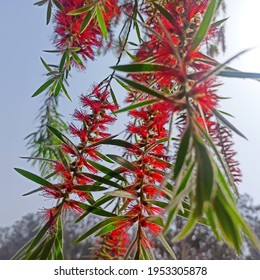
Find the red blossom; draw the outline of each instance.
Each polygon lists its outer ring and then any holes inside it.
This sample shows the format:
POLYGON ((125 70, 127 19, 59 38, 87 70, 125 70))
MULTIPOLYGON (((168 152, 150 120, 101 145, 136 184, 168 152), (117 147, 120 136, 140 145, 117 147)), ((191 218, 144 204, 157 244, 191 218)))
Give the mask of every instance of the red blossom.
POLYGON ((61 162, 56 162, 54 166, 55 171, 60 174, 60 175, 66 179, 72 179, 72 175, 64 166, 61 162))
MULTIPOLYGON (((81 26, 84 19, 87 13, 80 14, 75 16, 68 15, 68 13, 74 10, 81 8, 86 4, 86 0, 59 0, 65 11, 58 10, 55 15, 54 19, 56 36, 54 41, 57 48, 61 50, 65 49, 69 47, 79 48, 78 54, 80 54, 84 60, 90 59, 93 60, 95 56, 96 49, 102 47, 102 33, 100 29, 93 18, 89 23, 87 27, 83 32, 80 32, 81 26)), ((106 26, 109 27, 111 22, 113 18, 118 18, 120 11, 116 0, 107 0, 96 4, 100 5, 105 22, 106 26)), ((74 63, 77 67, 82 68, 75 60, 74 63)))

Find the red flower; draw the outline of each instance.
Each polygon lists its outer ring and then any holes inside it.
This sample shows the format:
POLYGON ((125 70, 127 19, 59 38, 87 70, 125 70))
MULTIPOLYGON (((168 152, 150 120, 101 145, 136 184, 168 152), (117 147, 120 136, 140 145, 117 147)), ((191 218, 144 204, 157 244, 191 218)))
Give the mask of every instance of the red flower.
MULTIPOLYGON (((68 13, 74 10, 81 8, 86 4, 92 4, 87 2, 84 0, 59 0, 65 11, 58 10, 54 18, 56 37, 54 41, 58 49, 62 50, 70 47, 79 48, 78 54, 82 56, 85 61, 88 58, 93 60, 95 55, 95 50, 102 46, 102 34, 100 29, 93 18, 91 21, 90 21, 86 29, 82 32, 80 32, 81 26, 84 19, 87 13, 80 14, 75 16, 68 15, 68 13)), ((95 4, 100 6, 105 22, 106 26, 109 27, 111 22, 113 18, 118 17, 120 12, 119 8, 117 4, 117 0, 107 0, 95 4)), ((79 67, 81 67, 75 60, 74 64, 79 67)))
POLYGON ((141 221, 140 225, 144 228, 148 228, 151 232, 152 234, 157 235, 161 233, 163 229, 163 227, 149 221, 145 218, 144 217, 141 221))
POLYGON ((66 179, 72 179, 72 175, 64 166, 61 162, 56 162, 54 166, 55 171, 60 174, 60 175, 66 179))

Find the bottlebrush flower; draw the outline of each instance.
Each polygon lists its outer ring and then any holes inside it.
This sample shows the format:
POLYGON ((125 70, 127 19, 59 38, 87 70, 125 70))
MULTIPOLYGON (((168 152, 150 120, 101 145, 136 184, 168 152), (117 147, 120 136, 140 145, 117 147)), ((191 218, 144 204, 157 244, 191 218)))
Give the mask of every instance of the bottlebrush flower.
POLYGON ((95 259, 110 260, 118 260, 123 259, 126 252, 130 244, 129 235, 126 231, 120 229, 116 229, 107 234, 106 234, 101 237, 99 242, 100 244, 95 253, 95 259))
MULTIPOLYGON (((95 56, 96 49, 101 47, 103 39, 101 30, 97 24, 95 18, 90 21, 88 25, 83 32, 80 32, 82 23, 85 18, 86 13, 70 16, 68 13, 83 7, 86 5, 93 5, 93 10, 97 4, 101 8, 105 23, 107 28, 109 28, 113 18, 118 18, 120 11, 118 5, 117 0, 103 0, 96 3, 92 3, 91 1, 81 0, 60 0, 60 4, 63 6, 64 10, 62 11, 58 10, 55 15, 54 20, 55 27, 54 30, 56 35, 55 36, 54 42, 57 48, 61 50, 68 48, 78 48, 80 49, 76 52, 81 55, 84 60, 90 59, 93 60, 95 56)), ((82 67, 75 61, 72 62, 78 67, 82 67)), ((93 13, 92 9, 87 13, 93 13)))
POLYGON ((149 230, 153 235, 157 235, 161 233, 163 229, 163 227, 158 225, 158 224, 148 221, 147 218, 143 218, 140 223, 141 227, 149 229, 149 230))

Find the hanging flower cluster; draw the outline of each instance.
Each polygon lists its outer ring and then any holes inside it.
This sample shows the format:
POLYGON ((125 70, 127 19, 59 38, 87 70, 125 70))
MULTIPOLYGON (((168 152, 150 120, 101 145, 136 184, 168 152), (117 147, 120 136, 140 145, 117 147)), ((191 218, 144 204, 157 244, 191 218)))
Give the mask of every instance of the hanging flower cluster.
POLYGON ((81 126, 76 126, 75 124, 71 124, 69 128, 71 135, 78 138, 78 144, 76 145, 65 137, 61 148, 65 156, 63 162, 57 161, 53 166, 55 174, 59 174, 63 182, 42 187, 43 195, 47 197, 62 200, 60 204, 50 209, 46 209, 46 216, 49 222, 51 228, 56 220, 53 218, 63 210, 69 209, 79 213, 83 213, 84 209, 82 205, 82 201, 92 199, 89 191, 85 191, 89 185, 93 185, 94 181, 91 175, 96 173, 99 171, 88 161, 91 159, 96 161, 99 160, 98 146, 98 142, 110 136, 110 134, 106 132, 108 125, 112 124, 116 119, 110 115, 117 107, 108 101, 108 92, 103 90, 99 86, 95 86, 90 94, 81 96, 81 101, 82 109, 74 111, 74 119, 79 122, 81 126), (79 201, 71 198, 72 193, 79 198, 79 201), (71 160, 70 164, 66 160, 67 155, 71 160), (90 173, 84 172, 85 168, 90 173))
MULTIPOLYGON (((61 0, 60 2, 64 9, 57 11, 54 19, 55 27, 55 39, 54 41, 57 48, 62 51, 68 48, 77 48, 77 54, 80 54, 85 61, 88 59, 94 60, 95 56, 96 50, 102 46, 103 39, 102 32, 97 23, 96 15, 100 17, 100 13, 106 27, 108 29, 113 19, 118 18, 120 14, 120 10, 118 6, 117 0, 103 0, 97 1, 75 0, 61 0), (86 8, 86 12, 77 12, 73 14, 73 12, 78 10, 81 8, 86 8), (87 22, 85 26, 83 21, 87 22)), ((74 63, 79 67, 83 65, 79 65, 74 59, 74 63)))

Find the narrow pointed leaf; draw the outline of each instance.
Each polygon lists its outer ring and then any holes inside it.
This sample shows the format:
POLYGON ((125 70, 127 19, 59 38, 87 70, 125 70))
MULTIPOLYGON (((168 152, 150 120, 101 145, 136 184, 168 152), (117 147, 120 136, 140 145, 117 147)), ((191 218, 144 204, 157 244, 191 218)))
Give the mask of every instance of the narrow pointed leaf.
POLYGON ((245 139, 248 140, 245 135, 241 133, 238 129, 227 120, 218 110, 214 110, 213 112, 217 119, 218 119, 226 126, 240 136, 245 139))
POLYGON ((86 192, 91 192, 102 191, 107 190, 107 187, 99 186, 101 185, 97 185, 93 184, 95 185, 83 185, 75 186, 74 189, 86 192))
POLYGON ((64 11, 64 8, 63 7, 58 0, 52 0, 55 5, 60 11, 64 11))
POLYGON ((153 2, 153 4, 156 8, 169 22, 170 23, 172 24, 173 20, 173 16, 170 14, 172 13, 170 13, 160 5, 155 2, 153 2))
POLYGON ((172 248, 168 243, 162 234, 159 234, 158 237, 164 247, 168 252, 171 255, 172 259, 177 260, 177 258, 172 248))
POLYGON ((116 215, 101 208, 94 207, 93 205, 89 205, 82 203, 80 203, 79 206, 83 209, 89 213, 91 213, 95 214, 99 216, 108 217, 112 217, 116 216, 116 215))
POLYGON ((132 63, 134 64, 121 65, 110 67, 113 69, 119 71, 130 73, 142 73, 159 71, 163 71, 166 67, 162 65, 153 64, 145 63, 132 63))
POLYGON ((151 104, 157 101, 157 99, 148 99, 150 100, 146 100, 139 102, 133 104, 124 108, 120 109, 114 112, 117 114, 118 113, 127 112, 134 109, 146 106, 151 104))
POLYGON ((80 33, 83 33, 86 29, 93 18, 95 14, 91 11, 89 11, 86 15, 81 25, 80 29, 80 33))
POLYGON ((101 10, 99 6, 100 5, 96 5, 96 9, 97 17, 98 24, 103 35, 106 41, 108 37, 106 36, 108 36, 107 33, 107 29, 105 21, 101 10))
POLYGON ((42 63, 46 69, 47 71, 51 72, 52 70, 49 66, 43 59, 43 58, 40 57, 42 63))
POLYGON ((197 137, 196 138, 195 146, 196 148, 196 156, 198 164, 197 177, 196 194, 195 192, 196 202, 196 213, 199 217, 203 212, 205 203, 208 202, 211 198, 213 193, 214 181, 214 172, 211 160, 206 147, 202 140, 197 137))
POLYGON ((77 147, 63 134, 55 128, 51 126, 48 125, 47 128, 59 139, 64 143, 68 145, 74 150, 75 154, 78 154, 79 153, 77 147))
POLYGON ((192 231, 195 226, 197 221, 197 217, 191 214, 191 215, 188 220, 186 224, 179 234, 172 239, 172 242, 176 242, 179 241, 184 238, 192 231))
POLYGON ((95 233, 95 237, 101 236, 110 232, 118 228, 120 225, 116 225, 112 223, 110 224, 109 224, 103 228, 96 234, 95 233))
POLYGON ((119 174, 119 171, 113 170, 107 167, 96 162, 91 160, 87 160, 88 162, 100 171, 105 174, 110 176, 111 178, 113 177, 119 180, 126 182, 126 179, 122 176, 119 174))
POLYGON ((89 4, 91 5, 86 5, 83 7, 76 10, 71 11, 66 14, 68 15, 77 15, 87 12, 93 8, 93 4, 89 4))
POLYGON ((16 171, 25 177, 38 184, 48 187, 52 184, 50 183, 46 180, 28 171, 18 168, 14 168, 16 171))
POLYGON ((134 81, 118 76, 116 77, 120 79, 129 85, 134 88, 143 92, 148 93, 148 94, 157 98, 160 100, 164 100, 172 103, 173 101, 167 97, 165 96, 160 92, 156 90, 154 90, 140 83, 138 83, 134 81))
POLYGON ((33 97, 37 96, 38 95, 44 91, 46 89, 52 84, 55 82, 55 78, 52 78, 48 80, 36 90, 32 96, 33 97))
POLYGON ((138 168, 133 164, 127 160, 122 157, 116 155, 110 154, 107 155, 107 156, 120 165, 126 168, 127 169, 134 171, 138 170, 138 168))
POLYGON ((46 24, 48 25, 50 21, 52 12, 52 3, 53 2, 49 1, 47 9, 47 13, 46 24))
POLYGON ((195 36, 192 43, 191 50, 193 50, 197 49, 197 48, 203 40, 207 34, 208 30, 210 29, 213 18, 214 18, 218 3, 218 1, 216 0, 212 0, 208 2, 210 3, 209 4, 203 18, 202 22, 199 27, 195 36))
POLYGON ((84 174, 83 175, 88 177, 96 181, 97 182, 104 184, 120 189, 124 188, 119 184, 103 177, 89 173, 83 172, 80 174, 84 174))
POLYGON ((125 198, 130 199, 136 199, 138 198, 134 195, 126 191, 122 190, 118 190, 111 192, 107 192, 106 195, 112 196, 125 198))
POLYGON ((176 162, 174 168, 174 179, 176 179, 182 169, 185 159, 187 155, 190 141, 191 135, 191 131, 190 126, 188 126, 185 131, 182 137, 178 152, 177 151, 177 155, 176 162))
POLYGON ((105 226, 114 222, 114 218, 109 218, 97 224, 90 229, 74 241, 74 243, 77 243, 85 239, 91 235, 93 234, 100 229, 104 228, 105 226))
POLYGON ((34 190, 24 194, 21 196, 27 196, 33 194, 37 192, 42 191, 42 188, 38 188, 34 190))
POLYGON ((77 63, 83 67, 84 67, 84 65, 80 58, 79 57, 76 53, 72 51, 71 54, 73 58, 77 63))

